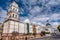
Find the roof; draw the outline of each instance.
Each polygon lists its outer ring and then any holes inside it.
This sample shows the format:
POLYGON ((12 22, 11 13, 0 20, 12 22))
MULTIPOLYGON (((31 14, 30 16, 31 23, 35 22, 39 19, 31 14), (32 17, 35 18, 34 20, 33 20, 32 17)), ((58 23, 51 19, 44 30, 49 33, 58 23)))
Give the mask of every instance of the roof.
POLYGON ((18 8, 18 4, 14 1, 13 1, 10 6, 12 5, 18 8))

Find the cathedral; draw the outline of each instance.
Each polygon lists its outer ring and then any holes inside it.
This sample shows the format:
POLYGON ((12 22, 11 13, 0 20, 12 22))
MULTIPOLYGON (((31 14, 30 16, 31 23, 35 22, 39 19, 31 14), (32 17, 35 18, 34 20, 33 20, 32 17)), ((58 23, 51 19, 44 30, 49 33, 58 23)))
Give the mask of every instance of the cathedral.
MULTIPOLYGON (((10 4, 10 5, 8 9, 7 18, 3 23, 0 23, 0 40, 28 40, 33 38, 37 38, 42 36, 41 31, 45 30, 44 29, 41 25, 32 24, 28 22, 23 22, 25 23, 20 22, 19 15, 18 16, 19 11, 19 7, 17 3, 14 1, 10 4)), ((49 23, 49 25, 50 25, 50 24, 49 23)))
POLYGON ((0 24, 2 24, 2 29, 1 32, 2 34, 0 34, 2 37, 0 37, 0 38, 2 38, 1 40, 26 40, 26 39, 34 38, 36 36, 40 37, 40 33, 41 31, 39 30, 39 33, 36 31, 37 29, 36 26, 40 27, 40 25, 34 25, 34 24, 31 24, 27 22, 27 23, 22 23, 20 21, 18 13, 19 13, 19 7, 18 7, 18 4, 14 1, 10 5, 8 9, 7 18, 3 23, 0 23, 0 24), (15 34, 15 35, 14 34, 15 34), (17 35, 16 35, 17 34, 17 35), (15 36, 15 37, 14 37, 15 36))

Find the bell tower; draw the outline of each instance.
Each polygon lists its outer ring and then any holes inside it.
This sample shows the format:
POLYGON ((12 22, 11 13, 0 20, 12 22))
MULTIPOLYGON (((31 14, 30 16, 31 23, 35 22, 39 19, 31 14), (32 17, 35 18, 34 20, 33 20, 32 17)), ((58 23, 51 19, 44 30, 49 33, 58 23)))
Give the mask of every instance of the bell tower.
POLYGON ((19 21, 19 17, 18 12, 19 12, 19 8, 15 1, 13 1, 10 5, 8 11, 8 19, 15 20, 15 21, 19 21))
POLYGON ((8 9, 7 20, 5 20, 4 24, 3 33, 10 33, 15 32, 13 31, 19 32, 19 28, 20 24, 18 12, 19 12, 19 8, 17 3, 14 1, 10 4, 10 5, 8 9))

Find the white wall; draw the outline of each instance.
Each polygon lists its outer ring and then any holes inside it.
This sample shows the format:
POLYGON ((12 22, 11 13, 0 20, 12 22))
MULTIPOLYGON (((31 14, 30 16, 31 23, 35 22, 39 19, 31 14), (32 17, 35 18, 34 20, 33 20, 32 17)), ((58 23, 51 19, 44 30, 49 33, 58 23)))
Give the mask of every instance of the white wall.
MULTIPOLYGON (((10 22, 10 28, 9 33, 13 33, 11 32, 16 31, 20 33, 27 33, 27 24, 26 23, 22 23, 11 21, 10 22)), ((8 26, 9 28, 8 23, 7 21, 5 24, 4 22, 4 28, 3 33, 8 33, 8 26)), ((39 33, 44 29, 40 27, 42 26, 36 26, 36 32, 39 33)), ((33 25, 29 24, 29 32, 32 33, 33 33, 33 25)))
POLYGON ((20 23, 20 26, 19 33, 24 33, 24 24, 22 23, 20 23))
POLYGON ((30 27, 29 32, 32 33, 33 33, 33 26, 31 24, 30 26, 29 29, 30 27))
POLYGON ((8 31, 8 22, 4 23, 3 33, 7 33, 8 31))

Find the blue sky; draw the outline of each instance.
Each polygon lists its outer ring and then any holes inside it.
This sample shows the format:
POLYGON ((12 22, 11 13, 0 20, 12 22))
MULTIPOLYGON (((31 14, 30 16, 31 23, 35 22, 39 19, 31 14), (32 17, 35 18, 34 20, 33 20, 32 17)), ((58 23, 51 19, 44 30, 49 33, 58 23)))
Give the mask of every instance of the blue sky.
MULTIPOLYGON (((16 2, 19 6, 19 13, 20 21, 23 22, 28 19, 32 22, 34 22, 43 26, 48 22, 45 21, 49 20, 50 24, 54 27, 56 28, 58 24, 59 26, 60 22, 60 0, 15 0, 16 2)), ((6 18, 7 14, 6 16, 8 8, 12 1, 13 0, 1 0, 0 3, 0 22, 2 22, 6 19, 3 18, 6 18)))

